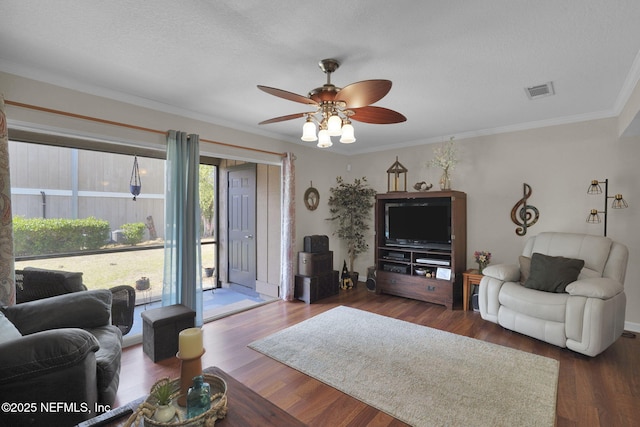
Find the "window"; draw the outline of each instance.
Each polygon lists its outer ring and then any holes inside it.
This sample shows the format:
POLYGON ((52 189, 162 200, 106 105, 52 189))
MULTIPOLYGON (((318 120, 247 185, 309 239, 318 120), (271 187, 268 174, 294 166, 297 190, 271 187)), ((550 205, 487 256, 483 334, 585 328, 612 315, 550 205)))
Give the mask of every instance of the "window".
MULTIPOLYGON (((134 155, 24 142, 10 141, 9 145, 16 262, 16 270, 29 266, 49 269, 83 272, 83 282, 89 289, 106 288, 124 284, 134 286, 145 277, 151 287, 137 292, 137 304, 144 304, 160 298, 162 292, 164 219, 164 159, 159 156, 137 156, 142 187, 141 194, 134 200, 129 188, 133 170, 134 155)), ((216 287, 217 256, 216 231, 216 190, 217 165, 203 164, 200 169, 200 194, 202 217, 201 225, 203 274, 203 288, 216 287)))

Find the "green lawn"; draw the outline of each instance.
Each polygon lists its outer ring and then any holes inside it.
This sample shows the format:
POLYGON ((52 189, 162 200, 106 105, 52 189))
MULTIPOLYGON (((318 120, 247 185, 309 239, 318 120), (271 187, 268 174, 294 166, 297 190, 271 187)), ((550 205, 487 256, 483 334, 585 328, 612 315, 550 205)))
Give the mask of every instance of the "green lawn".
POLYGON ((37 260, 23 261, 16 262, 16 269, 21 269, 28 266, 49 269, 79 272, 83 272, 83 283, 90 289, 108 288, 119 285, 129 285, 135 287, 136 280, 143 276, 150 279, 152 290, 160 290, 163 276, 164 248, 146 250, 119 252, 37 260))
MULTIPOLYGON (((135 288, 136 280, 145 277, 150 278, 150 292, 137 292, 138 302, 161 297, 162 288, 164 257, 164 248, 155 249, 133 250, 118 252, 108 252, 100 254, 84 255, 23 261, 16 261, 15 266, 16 270, 30 267, 83 273, 83 283, 89 289, 106 289, 120 285, 128 285, 135 288)), ((203 267, 211 267, 215 266, 217 244, 202 244, 201 248, 203 267)), ((216 276, 206 278, 203 270, 203 288, 217 287, 216 276)))

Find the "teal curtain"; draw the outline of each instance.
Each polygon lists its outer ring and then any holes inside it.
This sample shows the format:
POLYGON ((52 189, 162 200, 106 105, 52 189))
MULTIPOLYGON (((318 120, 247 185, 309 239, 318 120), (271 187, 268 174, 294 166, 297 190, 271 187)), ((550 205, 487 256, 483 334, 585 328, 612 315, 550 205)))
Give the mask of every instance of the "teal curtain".
POLYGON ((165 252, 162 305, 182 304, 196 311, 196 326, 203 325, 202 292, 202 275, 200 241, 199 180, 199 136, 178 131, 170 130, 167 137, 167 155, 165 175, 165 252))

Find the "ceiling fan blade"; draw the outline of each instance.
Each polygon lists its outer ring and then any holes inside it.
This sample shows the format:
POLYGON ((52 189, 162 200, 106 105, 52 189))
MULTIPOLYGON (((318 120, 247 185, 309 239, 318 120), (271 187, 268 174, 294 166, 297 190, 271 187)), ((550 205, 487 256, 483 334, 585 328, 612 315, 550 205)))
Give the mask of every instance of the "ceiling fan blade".
POLYGON ((406 121, 406 117, 400 113, 386 108, 373 106, 368 106, 360 108, 351 108, 354 114, 350 116, 350 119, 361 122, 376 124, 389 124, 398 123, 406 121))
POLYGON ((260 85, 256 86, 261 90, 267 93, 281 98, 300 103, 314 105, 318 105, 315 101, 307 97, 290 92, 280 89, 260 85))
POLYGON ((314 112, 311 112, 307 113, 297 113, 284 116, 282 116, 270 119, 260 122, 259 125, 274 123, 284 121, 290 120, 303 117, 308 114, 314 114, 314 112))
POLYGON ((388 80, 366 80, 347 85, 338 92, 335 97, 335 101, 344 101, 349 109, 359 108, 367 106, 376 102, 383 98, 390 90, 392 85, 392 82, 388 80))

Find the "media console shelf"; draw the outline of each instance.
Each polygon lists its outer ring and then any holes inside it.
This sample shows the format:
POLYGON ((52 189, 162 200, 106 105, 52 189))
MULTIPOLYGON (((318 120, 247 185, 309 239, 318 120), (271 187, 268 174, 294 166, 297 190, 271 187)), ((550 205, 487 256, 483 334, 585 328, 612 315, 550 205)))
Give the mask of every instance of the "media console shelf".
POLYGON ((462 274, 466 269, 466 194, 458 191, 438 191, 432 192, 383 193, 376 196, 375 220, 376 242, 376 294, 385 293, 443 305, 450 309, 461 297, 462 274), (393 219, 394 212, 401 212, 402 217, 393 219))

